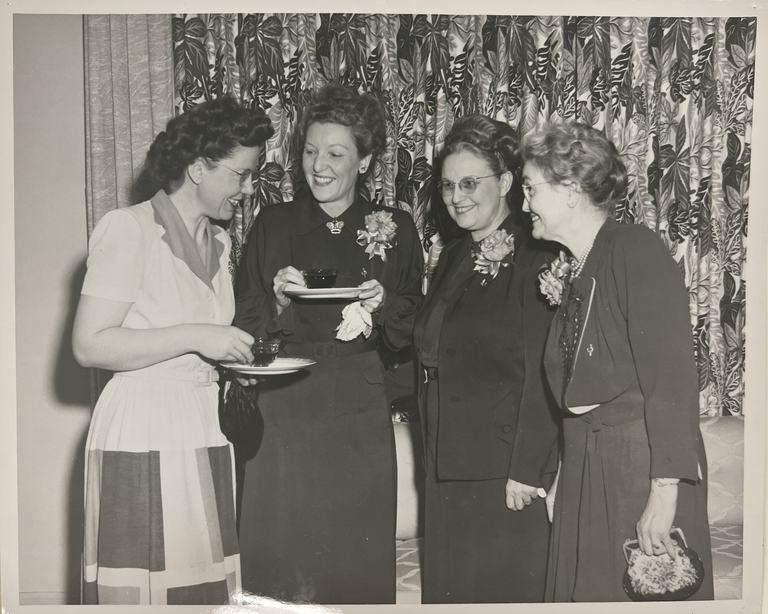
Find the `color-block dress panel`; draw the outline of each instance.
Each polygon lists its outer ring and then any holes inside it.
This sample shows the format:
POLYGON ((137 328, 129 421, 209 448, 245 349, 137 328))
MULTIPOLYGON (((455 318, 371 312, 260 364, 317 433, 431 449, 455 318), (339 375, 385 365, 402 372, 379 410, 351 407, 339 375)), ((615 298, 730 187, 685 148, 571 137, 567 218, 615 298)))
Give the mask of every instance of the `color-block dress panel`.
MULTIPOLYGON (((94 411, 86 444, 85 495, 84 602, 104 604, 225 604, 240 586, 240 562, 235 523, 233 452, 218 426, 218 387, 214 367, 196 354, 187 354, 139 370, 117 373, 103 390, 94 411)), ((89 248, 88 268, 82 294, 132 304, 122 326, 134 329, 158 328, 187 323, 231 324, 234 313, 234 301, 228 265, 230 242, 225 231, 209 224, 210 260, 204 264, 175 206, 162 190, 151 201, 107 213, 93 231, 89 248)))

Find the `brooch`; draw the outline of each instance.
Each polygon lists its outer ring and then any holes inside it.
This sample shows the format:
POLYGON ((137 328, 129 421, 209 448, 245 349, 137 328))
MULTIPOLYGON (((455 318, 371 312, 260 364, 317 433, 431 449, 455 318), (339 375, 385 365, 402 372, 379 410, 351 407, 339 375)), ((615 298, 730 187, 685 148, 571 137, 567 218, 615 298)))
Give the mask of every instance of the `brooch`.
POLYGON ((344 222, 339 220, 334 219, 326 223, 326 225, 329 229, 331 233, 335 235, 340 234, 345 224, 344 222))

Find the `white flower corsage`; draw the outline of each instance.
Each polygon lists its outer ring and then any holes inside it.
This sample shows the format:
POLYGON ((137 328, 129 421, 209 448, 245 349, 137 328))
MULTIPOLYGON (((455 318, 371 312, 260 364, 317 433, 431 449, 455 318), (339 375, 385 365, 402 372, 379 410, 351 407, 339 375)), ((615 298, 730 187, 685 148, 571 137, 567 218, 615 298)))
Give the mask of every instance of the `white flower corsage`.
POLYGON ((514 253, 514 236, 509 234, 503 229, 498 229, 480 241, 475 253, 475 271, 490 275, 491 279, 495 278, 502 266, 507 267, 514 253))
POLYGON ((565 285, 575 264, 575 260, 567 256, 564 251, 560 251, 559 256, 553 261, 543 267, 538 275, 541 293, 547 298, 550 305, 559 305, 562 300, 562 296, 565 285))
POLYGON ((392 219, 392 213, 384 211, 377 211, 365 216, 365 230, 358 230, 357 244, 366 247, 366 251, 371 259, 376 255, 380 256, 383 261, 387 261, 385 250, 392 248, 397 225, 392 219))

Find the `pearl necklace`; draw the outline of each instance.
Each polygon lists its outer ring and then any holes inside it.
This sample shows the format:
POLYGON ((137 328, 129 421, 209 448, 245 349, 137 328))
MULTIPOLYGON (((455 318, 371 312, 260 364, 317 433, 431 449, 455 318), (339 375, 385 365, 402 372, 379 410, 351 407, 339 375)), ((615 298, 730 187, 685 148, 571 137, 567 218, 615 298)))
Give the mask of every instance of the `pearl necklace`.
POLYGON ((572 271, 572 277, 579 277, 595 241, 595 237, 594 236, 573 268, 572 271))

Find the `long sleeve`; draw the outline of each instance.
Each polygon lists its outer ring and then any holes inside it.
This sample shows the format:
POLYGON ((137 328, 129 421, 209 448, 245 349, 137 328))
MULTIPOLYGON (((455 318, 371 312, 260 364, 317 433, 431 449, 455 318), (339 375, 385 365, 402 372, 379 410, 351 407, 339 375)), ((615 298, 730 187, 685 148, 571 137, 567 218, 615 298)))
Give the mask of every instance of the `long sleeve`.
POLYGON ((394 288, 385 287, 387 294, 383 307, 375 316, 374 324, 379 326, 385 342, 390 349, 396 350, 406 347, 412 343, 413 327, 417 312, 422 300, 421 279, 423 268, 423 254, 415 226, 409 214, 403 213, 397 217, 397 257, 398 269, 394 288))
POLYGON ((547 383, 543 362, 547 333, 555 311, 548 307, 538 288, 538 272, 547 260, 547 252, 536 252, 523 279, 522 321, 525 364, 525 372, 516 431, 508 473, 509 478, 527 485, 538 487, 543 486, 542 479, 551 451, 558 434, 558 426, 554 411, 556 405, 547 383))
POLYGON ((254 223, 235 281, 236 309, 234 324, 255 337, 265 336, 269 333, 275 333, 280 331, 289 332, 292 328, 293 310, 291 305, 278 317, 271 280, 264 277, 264 267, 269 231, 264 215, 259 215, 254 223))
POLYGON ((645 408, 645 420, 651 451, 651 477, 666 477, 696 480, 698 476, 697 454, 695 448, 695 425, 698 418, 698 384, 686 290, 681 273, 660 239, 644 228, 620 234, 614 252, 613 269, 620 307, 626 319, 629 340, 645 408))

